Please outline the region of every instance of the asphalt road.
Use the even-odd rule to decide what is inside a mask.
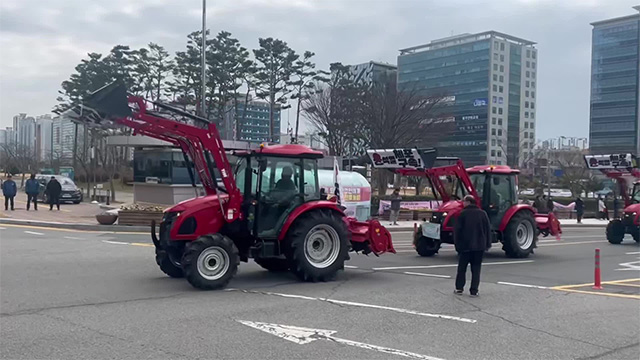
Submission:
[[[58,231],[50,229],[0,226],[0,357],[6,359],[144,358],[273,359],[401,359],[403,355],[426,359],[637,359],[640,355],[640,280],[640,249],[632,239],[616,246],[604,242],[603,229],[566,229],[563,241],[545,239],[529,259],[507,259],[499,248],[492,249],[485,258],[479,298],[452,295],[456,253],[446,246],[435,258],[418,258],[410,244],[411,233],[394,233],[397,255],[389,254],[380,257],[355,255],[336,281],[327,283],[299,283],[292,275],[267,273],[253,263],[243,264],[228,291],[203,292],[193,289],[185,280],[167,278],[155,265],[152,248],[147,235]],[[594,248],[601,248],[604,290],[592,290],[590,286],[573,286],[592,282]],[[285,328],[273,324],[308,328],[313,330]],[[329,334],[318,329],[336,331]]]

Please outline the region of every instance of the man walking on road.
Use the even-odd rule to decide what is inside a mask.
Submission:
[[[583,215],[584,215],[584,203],[582,199],[578,196],[576,199],[575,204],[575,208],[577,215],[577,223],[581,223]]]
[[[454,240],[455,248],[459,256],[459,260],[454,293],[459,295],[462,294],[465,286],[467,265],[471,264],[472,279],[470,289],[470,293],[472,297],[478,296],[478,290],[480,279],[481,266],[484,252],[491,247],[491,232],[489,219],[486,213],[476,205],[476,199],[471,195],[466,195],[463,200],[464,208],[456,220],[454,231]]]
[[[397,222],[399,215],[400,207],[402,198],[399,193],[400,189],[396,188],[393,193],[391,197],[390,219],[392,225],[398,225]]]
[[[35,174],[31,174],[30,179],[27,180],[25,186],[25,191],[27,195],[27,204],[26,209],[28,212],[32,201],[34,206],[34,210],[37,211],[37,197],[39,193],[39,189],[40,185],[38,181],[35,178]]]
[[[53,210],[54,203],[57,207],[57,210],[60,210],[60,205],[61,185],[53,175],[51,179],[47,185],[45,191],[47,194],[50,206],[50,211]]]
[[[9,203],[10,205],[11,211],[14,211],[14,199],[17,193],[17,188],[16,183],[12,180],[12,176],[8,174],[7,180],[3,182],[2,186],[2,190],[5,201],[5,211],[9,210]]]

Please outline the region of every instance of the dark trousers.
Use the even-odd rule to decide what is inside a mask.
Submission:
[[[467,265],[471,263],[471,268],[472,278],[470,290],[471,294],[477,294],[480,280],[481,267],[484,251],[472,251],[470,252],[463,252],[459,253],[459,260],[455,285],[457,290],[463,290],[465,285]]]
[[[49,199],[50,209],[51,210],[52,210],[54,205],[58,206],[57,207],[57,210],[60,210],[60,198],[58,197],[52,197]]]
[[[9,197],[5,196],[5,210],[8,210],[9,208],[9,204],[10,202],[10,206],[11,210],[14,210],[14,196]]]
[[[577,222],[580,223],[581,223],[583,216],[583,212],[577,212]]]
[[[37,194],[27,194],[28,199],[27,200],[27,204],[26,209],[29,210],[31,202],[33,202],[34,208],[34,210],[37,210]]]

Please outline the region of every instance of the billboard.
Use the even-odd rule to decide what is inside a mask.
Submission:
[[[619,169],[638,168],[637,159],[634,155],[628,153],[626,154],[614,154],[592,155],[585,155],[584,157],[588,168],[591,169],[603,170],[610,169]]]

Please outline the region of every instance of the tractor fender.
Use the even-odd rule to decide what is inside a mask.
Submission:
[[[501,232],[505,231],[506,227],[513,216],[517,213],[521,211],[529,211],[532,215],[536,214],[532,206],[525,204],[517,204],[512,206],[507,210],[500,223],[498,230]]]
[[[335,212],[344,218],[344,213],[338,206],[336,202],[332,201],[321,200],[319,201],[315,201],[307,202],[299,206],[292,211],[287,218],[284,223],[280,231],[278,236],[278,240],[280,241],[284,240],[289,229],[294,222],[298,218],[302,215],[310,211],[318,209],[327,209]]]

